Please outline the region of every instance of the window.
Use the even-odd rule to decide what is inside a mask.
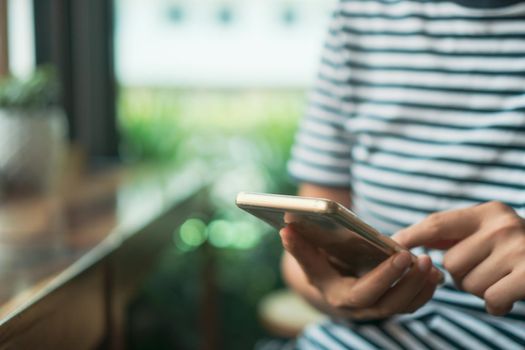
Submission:
[[[320,0],[116,0],[115,64],[120,93],[119,104],[119,120],[125,159],[155,160],[197,170],[196,177],[210,180],[211,184],[202,208],[173,234],[172,260],[165,275],[185,278],[184,283],[164,281],[162,290],[185,295],[181,285],[202,275],[197,261],[210,252],[215,256],[216,279],[221,301],[230,310],[219,314],[224,348],[233,350],[253,348],[253,339],[261,332],[256,320],[255,304],[262,295],[278,285],[278,257],[280,249],[276,234],[255,219],[251,219],[232,204],[235,194],[241,190],[289,193],[295,189],[286,174],[286,163],[296,126],[303,109],[305,93],[315,77],[321,48],[332,1]],[[165,319],[179,326],[162,325],[181,343],[171,344],[165,348],[196,348],[195,339],[199,339],[198,327],[188,321],[188,314],[199,314],[196,310],[183,313],[178,306],[165,309],[171,313]],[[188,297],[184,305],[189,307],[195,300]]]

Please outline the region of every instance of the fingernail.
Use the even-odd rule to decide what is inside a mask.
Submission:
[[[403,231],[399,231],[395,233],[390,237],[394,240],[399,243],[403,242],[402,241]]]
[[[423,257],[425,256],[420,256],[417,261],[418,269],[422,272],[427,272],[431,267],[431,263],[430,259],[426,258]]]
[[[394,266],[399,269],[403,269],[408,268],[411,263],[411,257],[409,253],[407,252],[401,252],[394,258],[393,262]]]

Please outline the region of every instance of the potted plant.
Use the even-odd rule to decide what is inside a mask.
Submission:
[[[7,191],[12,190],[45,190],[49,188],[59,172],[65,148],[66,121],[62,110],[59,106],[60,97],[58,81],[53,67],[45,66],[36,69],[32,76],[26,80],[21,80],[14,77],[9,77],[0,82],[0,180]]]

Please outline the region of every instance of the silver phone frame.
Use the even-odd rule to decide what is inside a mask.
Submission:
[[[342,225],[350,229],[374,246],[389,255],[392,255],[405,249],[387,236],[382,234],[374,228],[366,223],[350,210],[344,206],[332,200],[321,198],[305,197],[285,195],[250,192],[240,192],[236,198],[236,203],[238,207],[249,212],[253,215],[258,216],[249,211],[252,209],[273,209],[279,211],[286,211],[300,213],[317,214],[330,217]]]

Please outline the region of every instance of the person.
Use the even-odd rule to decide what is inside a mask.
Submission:
[[[280,232],[285,250],[282,262],[283,275],[289,286],[329,316],[325,322],[307,327],[294,344],[299,349],[520,349],[525,347],[525,148],[525,2],[508,0],[339,0],[330,26],[318,76],[292,150],[289,172],[300,183],[299,195],[333,199],[348,206],[365,221],[414,251],[419,257],[412,266],[407,252],[397,254],[361,278],[342,276],[328,263],[322,252],[301,239],[300,235],[287,227]],[[432,263],[446,272],[445,284],[438,286],[439,276],[431,269]]]

